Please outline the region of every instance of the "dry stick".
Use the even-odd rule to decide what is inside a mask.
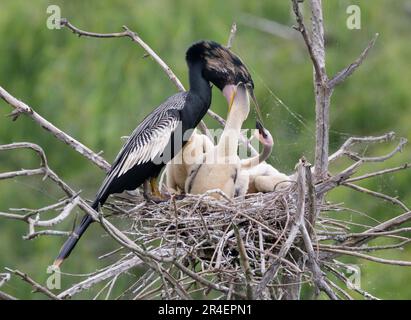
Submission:
[[[321,4],[319,11],[316,12],[320,14],[320,18],[313,14],[313,19],[316,19],[316,23],[317,27],[316,32],[321,33],[318,35],[316,35],[316,40],[321,44],[315,44],[316,48],[314,50],[314,45],[308,33],[304,24],[302,15],[299,8],[299,0],[292,0],[293,9],[296,19],[297,25],[295,29],[300,32],[302,36],[307,48],[314,67],[316,81],[320,82],[327,81],[326,79],[323,79],[324,73],[323,71],[325,67],[324,65],[324,61],[320,62],[319,60],[324,56],[324,44],[322,22],[322,15]],[[322,47],[322,54],[321,52],[321,48],[318,48],[318,46]],[[314,27],[314,20],[313,22],[313,29]]]
[[[260,225],[258,228],[259,241],[259,245],[261,262],[261,273],[264,274],[266,270],[265,261],[264,243],[264,240],[261,227]]]
[[[308,221],[311,225],[316,219],[316,213],[314,192],[314,188],[312,184],[311,166],[307,161],[301,166],[303,171],[299,170],[299,173],[303,178],[298,186],[298,199],[302,199],[301,210],[303,211],[299,226],[307,253],[308,259],[307,263],[313,275],[313,280],[318,289],[324,291],[328,295],[330,299],[335,300],[338,298],[325,280],[322,272],[317,261],[317,259],[311,240],[311,234],[307,231],[304,218],[306,186],[308,183],[309,209]],[[315,232],[313,229],[311,233]]]
[[[371,261],[380,263],[385,264],[395,265],[402,266],[411,266],[411,261],[393,260],[376,257],[364,254],[359,252],[355,252],[346,250],[334,249],[323,247],[322,249],[325,251],[341,254],[353,256],[357,257]]]
[[[72,24],[66,19],[61,19],[61,25],[65,26],[71,30],[75,34],[82,36],[92,37],[99,38],[117,38],[128,37],[134,42],[140,45],[146,52],[149,55],[156,61],[167,75],[172,82],[180,92],[185,91],[185,89],[181,82],[171,69],[137,34],[125,26],[122,28],[126,31],[115,33],[97,33],[85,31],[80,29],[76,27]],[[211,117],[217,121],[223,126],[225,126],[225,120],[211,110],[209,109],[207,112]],[[236,33],[237,28],[234,22],[231,28],[228,42],[228,46],[231,47],[233,41]],[[210,133],[203,121],[199,122],[199,127],[203,133],[212,138]],[[257,153],[253,147],[248,143],[246,138],[241,134],[240,140],[250,149],[253,154]]]
[[[192,300],[191,296],[187,293],[187,292],[181,285],[178,280],[177,280],[167,271],[162,267],[158,264],[159,270],[161,270],[165,279],[166,280],[172,285],[174,286],[174,290],[178,293],[182,300]]]
[[[44,294],[48,297],[54,300],[60,300],[60,298],[54,294],[49,290],[32,279],[26,274],[18,270],[13,270],[8,268],[4,268],[8,271],[18,276],[24,281],[28,283],[34,288],[35,292],[40,292]]]
[[[124,31],[116,33],[97,33],[85,31],[78,28],[71,24],[68,20],[63,18],[60,22],[61,26],[64,26],[70,29],[73,33],[78,35],[79,37],[82,36],[98,38],[115,38],[128,37],[134,42],[138,44],[145,50],[147,54],[151,56],[160,66],[177,88],[181,92],[185,90],[181,82],[173,72],[168,66],[136,33],[130,30],[127,26],[123,26]]]
[[[317,260],[309,234],[305,226],[304,220],[303,218],[300,226],[300,230],[302,234],[304,243],[307,251],[308,259],[307,263],[311,270],[313,277],[314,282],[318,288],[326,293],[330,299],[334,300],[338,300],[338,298],[330,287],[324,279],[324,276],[318,264]]]
[[[390,173],[392,173],[411,168],[411,163],[406,163],[401,166],[393,168],[386,169],[375,172],[369,173],[370,174],[365,174],[361,176],[355,177],[345,180],[346,183],[350,183],[358,181],[363,180],[382,175]]]
[[[0,300],[18,300],[17,298],[8,294],[4,292],[0,291]]]
[[[389,231],[396,227],[401,225],[411,220],[411,211],[402,214],[389,220],[382,223],[360,234],[355,234],[355,239],[351,241],[346,241],[341,244],[343,245],[352,245],[356,246],[363,243],[368,240],[380,234],[389,234],[388,230]],[[405,227],[404,233],[408,231]]]
[[[353,251],[359,252],[361,251],[370,252],[380,250],[393,249],[402,248],[406,245],[411,242],[411,239],[406,239],[396,244],[388,245],[384,245],[376,246],[378,245],[372,246],[366,246],[368,245],[355,247],[349,246],[329,245],[322,244],[318,245],[317,244],[318,249],[326,248]]]
[[[159,65],[179,91],[181,92],[185,91],[185,89],[181,82],[168,65],[155,53],[153,49],[149,46],[134,32],[130,30],[127,26],[122,26],[125,31],[117,33],[106,33],[104,34],[85,31],[78,28],[73,25],[66,19],[61,19],[61,25],[67,27],[74,33],[80,36],[83,36],[99,38],[115,38],[128,37],[134,42],[141,46],[149,56],[151,56],[155,62]],[[202,120],[199,124],[199,127],[203,133],[211,137],[211,135],[208,130],[204,122]]]
[[[310,238],[314,233],[314,226],[317,219],[317,215],[320,211],[321,210],[317,210],[317,207],[315,195],[315,189],[313,179],[312,177],[311,164],[307,163],[306,166],[307,170],[305,170],[306,174],[306,181],[308,189],[308,199],[309,211],[308,209],[309,214],[307,218],[309,225],[309,230]]]
[[[321,183],[316,185],[315,187],[315,191],[317,195],[320,194],[324,194],[334,188],[338,186],[355,173],[359,166],[361,166],[363,162],[362,161],[358,161],[338,174]]]
[[[53,236],[66,237],[70,236],[71,232],[67,231],[49,230],[40,230],[42,231],[38,231],[32,232],[24,236],[23,237],[24,240],[31,240],[36,238],[40,236]]]
[[[354,300],[347,292],[332,281],[330,279],[326,278],[325,279],[325,280],[331,287],[335,289],[341,294],[346,298],[344,299],[350,300]]]
[[[214,283],[208,280],[194,272],[189,269],[176,260],[174,260],[173,263],[176,267],[196,281],[206,286],[211,289],[212,289],[226,293],[230,292],[230,288],[217,284]],[[233,291],[231,293],[239,298],[244,299],[246,298],[243,294]]]
[[[30,149],[35,151],[41,159],[41,168],[33,170],[22,170],[18,172],[10,172],[5,174],[1,174],[0,178],[11,178],[23,175],[20,173],[27,173],[44,175],[44,178],[48,178],[57,183],[64,192],[72,198],[70,200],[65,206],[61,213],[57,216],[49,220],[41,221],[39,218],[33,219],[32,216],[40,211],[45,211],[56,207],[56,205],[60,205],[63,203],[61,202],[55,205],[49,206],[24,215],[5,213],[0,212],[0,216],[11,219],[22,220],[29,224],[29,234],[22,238],[27,239],[31,239],[42,234],[55,235],[63,235],[67,233],[50,230],[39,232],[36,233],[34,229],[36,226],[45,227],[49,227],[57,224],[63,221],[71,214],[73,210],[79,203],[80,199],[77,194],[48,167],[47,159],[43,150],[41,147],[35,144],[23,142],[21,143],[16,143],[0,146],[0,151],[18,149]]]
[[[24,148],[30,149],[36,152],[39,157],[41,161],[40,165],[42,166],[46,166],[48,165],[46,157],[44,152],[42,148],[39,146],[35,144],[27,142],[18,142],[20,143],[15,143],[3,145],[0,145],[0,151],[10,150]]]
[[[13,120],[16,120],[20,114],[25,114],[37,123],[43,128],[51,133],[58,139],[62,141],[91,161],[103,170],[108,171],[111,165],[102,157],[58,128],[50,122],[44,118],[34,111],[35,110],[23,102],[17,99],[10,94],[4,89],[0,86],[0,97],[7,103],[15,109],[12,113]]]
[[[347,67],[341,71],[336,74],[333,78],[329,80],[328,85],[330,87],[335,87],[340,84],[354,72],[362,63],[367,56],[369,52],[374,46],[377,39],[379,35],[380,34],[376,33],[373,38],[357,59]]]
[[[371,228],[364,232],[359,234],[351,234],[347,235],[348,240],[343,241],[340,245],[351,246],[358,246],[367,242],[378,236],[392,233],[386,231],[389,231],[411,220],[411,210],[382,223],[376,226]],[[335,257],[341,253],[334,252],[327,254],[326,253],[322,254],[323,258],[328,260]],[[405,233],[408,230],[404,230]],[[353,239],[349,238],[356,237]],[[391,231],[394,232],[395,230]]]
[[[350,281],[350,280],[345,277],[345,275],[340,272],[339,271],[328,264],[326,264],[325,267],[329,270],[339,279],[347,285],[348,288],[362,295],[367,299],[374,300],[380,300],[380,299],[359,288],[356,286],[349,285]]]
[[[48,166],[44,165],[44,169],[47,176],[49,178],[57,184],[68,196],[73,197],[78,197],[78,205],[85,213],[90,215],[95,221],[99,221],[109,234],[121,244],[127,247],[138,255],[143,262],[146,259],[152,259],[156,261],[163,261],[162,257],[159,257],[154,254],[146,252],[139,247],[119,230],[101,216],[93,209],[72,189],[51,170]],[[38,146],[33,144],[29,147],[36,150],[42,159],[43,164],[47,164],[47,160],[45,156],[44,151]],[[19,144],[21,145],[13,146],[17,148],[23,148],[28,146]]]
[[[118,263],[95,275],[86,279],[83,281],[74,285],[70,288],[59,294],[58,297],[64,299],[72,296],[82,291],[86,290],[99,283],[105,280],[125,272],[130,269],[134,267],[138,266],[144,263],[137,255],[131,258],[122,262]],[[173,250],[171,249],[167,250],[161,249],[154,249],[151,253],[155,255],[162,256],[166,256],[171,254]]]
[[[237,242],[237,244],[240,256],[240,263],[244,273],[245,277],[245,281],[247,297],[248,300],[254,300],[254,296],[252,284],[253,280],[252,270],[251,272],[249,261],[245,247],[239,231],[237,226],[233,224],[233,227]]]
[[[352,159],[356,161],[360,160],[364,162],[383,162],[389,159],[395,155],[396,153],[401,152],[405,145],[408,141],[405,137],[401,137],[397,146],[391,152],[387,154],[382,156],[368,157],[360,156],[357,154],[352,152],[348,152],[347,155]]]
[[[355,145],[361,143],[379,143],[392,141],[395,137],[395,132],[392,132],[392,131],[380,136],[355,137],[351,137],[346,140],[338,150],[329,157],[329,162],[335,161],[335,160],[344,155],[347,155],[347,153],[351,153],[350,148]]]
[[[366,188],[355,185],[355,184],[344,182],[342,185],[350,188],[363,193],[368,194],[375,197],[380,198],[384,200],[392,203],[399,206],[406,211],[410,211],[410,210],[404,203],[397,199],[393,197],[389,196],[385,194],[370,190]]]
[[[263,276],[261,280],[256,289],[255,296],[256,299],[261,299],[263,291],[276,275],[279,268],[281,264],[281,259],[285,257],[293,244],[299,230],[302,219],[304,219],[305,201],[304,187],[305,183],[305,173],[304,166],[305,160],[301,158],[297,166],[297,186],[298,192],[297,205],[297,209],[295,217],[289,232],[288,237],[282,246],[278,254],[278,258],[274,260],[272,264]]]
[[[333,159],[335,159],[343,154],[348,156],[357,162],[352,165],[338,174],[315,186],[317,194],[323,194],[329,191],[335,187],[342,184],[349,178],[353,175],[358,167],[364,163],[369,162],[382,162],[394,156],[396,153],[401,152],[404,146],[407,142],[407,139],[401,137],[398,144],[392,151],[385,155],[373,157],[368,157],[360,156],[357,154],[348,150],[348,147],[356,143],[365,141],[370,142],[388,141],[393,139],[395,133],[391,133],[378,137],[351,138],[347,140],[341,148],[337,152],[333,154]]]
[[[302,15],[299,9],[299,0],[292,0],[294,14],[298,25],[297,30],[301,33],[307,48],[314,67],[316,111],[316,139],[315,162],[315,178],[318,180],[326,179],[328,170],[329,129],[329,112],[331,97],[334,86],[342,82],[358,68],[366,57],[369,51],[375,43],[376,37],[373,39],[357,60],[334,77],[332,81],[328,80],[325,64],[325,57],[324,34],[322,4],[321,0],[310,0],[310,4],[312,16],[312,34],[310,38],[304,24]],[[322,202],[323,196],[317,199]]]
[[[80,292],[88,289],[100,282],[120,274],[136,266],[137,265],[141,264],[141,259],[136,256],[129,259],[111,267],[106,270],[86,279],[83,281],[74,285],[70,288],[60,293],[58,296],[61,299],[65,299],[71,297],[76,294]]]
[[[337,236],[340,241],[341,239],[356,238],[370,237],[381,236],[389,236],[399,234],[397,233],[411,232],[411,227],[403,227],[405,228],[401,228],[388,231],[383,231],[377,232],[379,231],[373,232],[369,232],[370,229],[362,233],[353,233],[341,235],[337,235]],[[406,213],[402,215],[408,215],[408,220],[411,220],[411,216],[409,212]],[[400,236],[396,237],[393,238],[398,238],[403,240],[408,239]],[[393,218],[395,219],[402,216],[397,216],[397,217]],[[375,227],[371,228],[374,229]]]

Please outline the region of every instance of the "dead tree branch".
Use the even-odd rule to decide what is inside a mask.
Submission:
[[[347,67],[341,71],[336,74],[329,82],[328,85],[333,88],[340,84],[351,75],[352,75],[355,70],[360,66],[368,55],[369,51],[373,48],[377,39],[379,35],[380,34],[376,33],[373,38],[357,59]]]
[[[18,276],[24,281],[28,283],[33,287],[34,291],[34,292],[38,292],[42,293],[48,297],[53,300],[61,300],[58,297],[45,287],[41,285],[28,276],[27,274],[22,272],[18,270],[14,270],[7,268],[6,269],[6,270]]]
[[[15,109],[11,114],[13,120],[16,120],[20,114],[25,114],[33,120],[43,128],[48,131],[59,140],[62,141],[78,152],[91,161],[103,170],[108,171],[111,165],[106,161],[99,155],[95,153],[87,147],[70,136],[44,118],[34,111],[35,110],[23,102],[17,99],[10,94],[4,89],[0,86],[0,97],[7,103]]]

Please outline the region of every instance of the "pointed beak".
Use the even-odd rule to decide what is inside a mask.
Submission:
[[[270,146],[271,146],[274,144],[273,139],[271,135],[268,130],[264,128],[260,121],[257,120],[256,123],[256,130],[257,128],[256,134],[258,131],[258,134],[256,135],[259,141],[265,145]]]
[[[248,91],[251,98],[253,102],[256,112],[257,116],[257,120],[258,120],[261,126],[263,126],[262,114],[261,113],[259,105],[256,98],[254,94],[253,88],[249,87],[248,86]]]
[[[226,85],[223,90],[223,94],[225,97],[227,101],[228,105],[228,112],[230,112],[234,101],[237,89],[237,86],[235,85]]]

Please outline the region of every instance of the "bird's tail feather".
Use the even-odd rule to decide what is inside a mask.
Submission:
[[[88,214],[83,217],[80,223],[75,229],[73,233],[71,234],[62,247],[57,258],[56,258],[52,266],[58,267],[62,264],[64,260],[68,257],[76,245],[80,238],[87,229],[92,222],[93,222],[93,218]],[[97,210],[100,202],[97,198],[96,200],[92,205],[92,209]]]

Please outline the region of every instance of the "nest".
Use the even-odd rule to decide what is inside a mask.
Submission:
[[[178,201],[174,198],[167,202],[157,204],[144,202],[140,197],[129,200],[119,198],[108,206],[128,223],[128,227],[123,232],[138,245],[144,247],[147,252],[154,252],[163,257],[172,257],[187,269],[209,282],[208,285],[186,274],[173,273],[180,286],[185,288],[191,294],[196,291],[205,291],[206,295],[213,291],[223,293],[220,298],[247,298],[247,287],[251,281],[255,284],[260,283],[271,263],[279,258],[278,253],[288,238],[291,225],[295,223],[297,207],[297,185],[294,184],[285,189],[269,193],[254,194],[232,200],[224,198],[218,200],[211,194],[218,191],[212,191],[202,195],[187,195]],[[271,281],[267,288],[281,287],[284,278],[291,278],[302,273],[297,261],[301,250],[295,253],[294,244],[286,257],[281,258],[275,281]],[[164,297],[169,298],[182,298],[177,291],[171,290],[166,294],[160,290],[152,294],[150,298]],[[297,235],[293,242],[299,244],[301,235]],[[270,294],[277,295],[274,289]]]

